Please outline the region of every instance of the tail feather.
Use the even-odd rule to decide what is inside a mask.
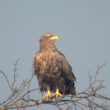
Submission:
[[[76,95],[76,91],[75,88],[71,87],[70,90],[70,91],[72,95]]]

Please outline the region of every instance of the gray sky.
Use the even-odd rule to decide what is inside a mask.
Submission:
[[[18,82],[30,76],[32,68],[33,55],[38,51],[39,45],[38,41],[40,37],[43,33],[48,31],[57,34],[60,38],[60,40],[56,42],[58,49],[65,55],[72,67],[75,74],[77,78],[77,82],[76,87],[78,92],[85,89],[88,84],[88,71],[95,73],[97,66],[106,63],[108,64],[102,69],[101,73],[100,78],[105,80],[104,85],[105,83],[106,89],[102,92],[109,95],[110,91],[109,85],[110,77],[110,0],[0,0],[0,70],[5,71],[7,75],[12,81],[14,63],[18,58],[22,58],[21,59],[18,65],[18,72],[19,76],[18,78]],[[4,88],[0,92],[0,98],[3,99],[9,95],[7,86],[4,81],[3,77],[0,77],[0,88]],[[33,86],[38,86],[35,78],[35,82],[33,82]],[[42,109],[45,107],[43,105]]]

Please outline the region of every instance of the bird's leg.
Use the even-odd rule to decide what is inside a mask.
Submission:
[[[57,88],[54,94],[54,97],[57,98],[62,96],[62,94],[60,93],[58,88]]]
[[[51,91],[49,89],[47,92],[43,97],[44,100],[50,100],[48,99],[52,97]]]

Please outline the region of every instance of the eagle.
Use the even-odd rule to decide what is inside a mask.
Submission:
[[[39,51],[34,55],[34,59],[33,63],[34,73],[37,77],[41,93],[48,92],[44,95],[44,99],[48,99],[53,96],[54,97],[59,97],[63,95],[69,95],[67,94],[76,95],[75,84],[76,79],[74,73],[72,72],[72,68],[69,63],[65,57],[57,48],[54,42],[60,38],[56,35],[50,32],[45,32],[41,37],[39,41],[40,47]]]

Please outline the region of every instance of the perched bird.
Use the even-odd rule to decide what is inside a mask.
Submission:
[[[53,92],[54,96],[53,94],[54,97],[58,97],[60,96],[69,94],[76,95],[75,87],[75,83],[76,79],[72,71],[72,69],[70,65],[63,54],[57,49],[55,45],[55,41],[59,39],[59,37],[50,32],[45,32],[41,37],[40,42],[39,40],[40,46],[40,47],[39,51],[35,54],[34,59],[33,68],[34,66],[34,72],[38,79],[39,85],[41,92],[48,92],[46,93],[48,94],[44,95],[44,99],[47,99],[52,96],[52,94]]]

